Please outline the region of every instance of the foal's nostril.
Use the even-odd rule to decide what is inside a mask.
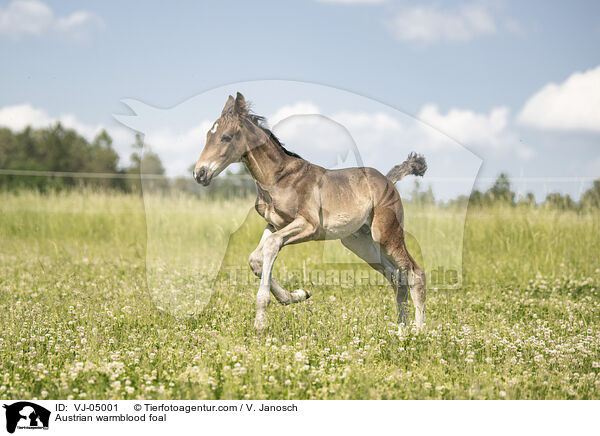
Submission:
[[[205,177],[207,172],[205,168],[202,168],[197,171],[194,171],[194,174],[193,174],[196,181],[201,182],[202,182]]]

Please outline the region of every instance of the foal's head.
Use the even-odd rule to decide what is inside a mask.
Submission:
[[[248,108],[243,95],[238,92],[236,98],[229,96],[220,116],[207,133],[206,144],[195,166],[193,176],[198,183],[207,186],[211,180],[232,163],[239,162],[247,150],[246,138],[243,131],[246,117],[248,116]]]

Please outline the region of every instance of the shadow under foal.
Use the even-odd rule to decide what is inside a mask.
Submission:
[[[193,176],[198,183],[207,186],[212,179],[232,163],[241,162],[247,167],[257,186],[256,210],[268,223],[258,246],[249,258],[250,269],[261,279],[256,299],[257,310],[254,327],[262,331],[267,325],[266,314],[271,292],[280,303],[285,305],[305,300],[311,296],[306,290],[286,291],[272,277],[273,264],[279,252],[284,246],[313,240],[338,239],[349,249],[386,277],[395,290],[400,324],[408,325],[407,297],[409,289],[415,308],[416,325],[420,328],[424,325],[426,289],[425,273],[407,251],[404,239],[402,202],[394,184],[408,174],[422,176],[427,168],[424,158],[412,153],[405,162],[392,168],[386,176],[372,168],[350,168],[329,170],[309,162],[284,148],[274,134],[263,125],[264,118],[250,113],[243,95],[238,92],[236,98],[229,96],[220,116],[207,134],[206,144],[195,166]]]

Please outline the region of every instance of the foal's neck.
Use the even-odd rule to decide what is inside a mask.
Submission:
[[[279,181],[287,174],[287,169],[293,160],[297,160],[298,158],[288,155],[279,144],[276,143],[265,134],[256,136],[248,141],[248,152],[243,156],[242,160],[256,182],[264,187],[273,185]]]

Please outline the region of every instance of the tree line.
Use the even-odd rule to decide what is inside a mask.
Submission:
[[[7,128],[0,128],[0,170],[9,170],[0,174],[0,189],[6,190],[35,189],[43,192],[82,187],[110,189],[126,192],[141,192],[142,188],[163,191],[181,191],[212,197],[243,197],[255,193],[255,185],[246,174],[234,174],[229,172],[215,181],[207,188],[201,188],[189,177],[179,177],[171,180],[165,176],[165,169],[158,155],[145,144],[141,135],[137,134],[131,146],[132,150],[127,167],[119,167],[119,156],[113,147],[113,140],[105,130],[101,131],[90,141],[74,130],[67,128],[60,123],[49,127],[36,129],[28,127],[19,132],[14,132]],[[10,174],[10,170],[41,172],[40,175],[24,174]],[[63,173],[79,173],[71,176]],[[62,173],[53,175],[47,173]]]
[[[476,207],[487,207],[498,205],[512,207],[542,207],[550,209],[580,211],[584,211],[600,208],[600,179],[595,180],[590,188],[583,193],[578,201],[573,200],[569,194],[564,194],[556,192],[547,194],[543,202],[537,204],[533,193],[529,192],[524,195],[518,196],[512,189],[511,183],[507,174],[501,173],[490,188],[485,191],[474,190],[469,197],[465,196],[460,196],[456,199],[449,202],[450,205],[464,204],[467,203],[471,206]]]
[[[165,169],[158,155],[145,145],[141,135],[136,134],[128,167],[119,168],[119,156],[112,146],[113,140],[104,129],[90,141],[75,131],[57,123],[51,127],[36,129],[28,127],[18,133],[6,128],[0,128],[0,170],[24,170],[49,172],[111,174],[112,178],[77,177],[73,176],[0,174],[0,190],[34,189],[42,191],[68,189],[82,186],[131,192],[140,192],[142,188],[166,191],[170,190],[220,198],[243,197],[255,194],[255,185],[243,166],[237,173],[227,172],[216,180],[207,188],[201,188],[189,177],[179,177],[171,180],[165,177]],[[593,186],[583,193],[579,201],[574,200],[567,194],[549,193],[542,204],[537,204],[532,193],[517,197],[506,174],[502,173],[487,191],[474,190],[470,196],[461,196],[446,203],[446,207],[467,204],[476,207],[487,207],[493,205],[541,207],[566,210],[584,210],[600,208],[600,179],[594,181]],[[436,203],[431,186],[424,190],[417,180],[411,195],[411,202],[426,205]]]
[[[119,156],[112,146],[112,137],[104,130],[100,131],[91,142],[74,130],[66,128],[59,122],[52,127],[37,129],[28,127],[18,133],[6,128],[0,128],[0,170],[9,170],[42,172],[43,175],[0,174],[0,187],[6,190],[23,189],[36,189],[42,191],[57,190],[79,186],[88,186],[129,191],[139,189],[139,181],[134,175],[139,175],[142,167],[149,168],[152,173],[163,175],[164,169],[157,155],[151,152],[143,152],[143,143],[140,135],[136,136],[136,141],[132,146],[131,165],[126,168],[118,168]],[[112,178],[84,177],[46,174],[45,173],[75,173],[106,174],[116,176]],[[131,174],[135,177],[126,177]]]

